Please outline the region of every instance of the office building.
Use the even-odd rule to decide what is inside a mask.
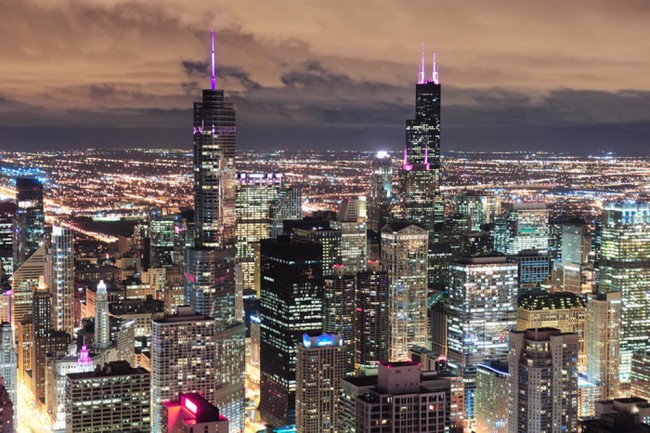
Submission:
[[[302,342],[298,344],[296,370],[296,433],[336,433],[337,419],[340,411],[339,404],[339,387],[341,379],[345,376],[348,364],[348,351],[343,339],[336,335],[323,333],[319,335],[304,334]]]
[[[475,398],[477,366],[487,359],[506,362],[508,350],[508,333],[516,326],[517,280],[517,265],[508,262],[504,256],[493,256],[475,257],[463,256],[450,264],[450,282],[447,306],[447,347],[448,366],[459,376],[463,378],[465,389],[466,420],[471,423],[475,416]]]
[[[17,206],[14,224],[14,237],[13,241],[14,255],[13,261],[14,269],[18,268],[44,244],[45,228],[45,215],[43,207],[43,184],[37,178],[29,177],[18,177],[16,180],[16,200]]]
[[[152,433],[159,433],[163,431],[163,402],[176,399],[181,392],[201,393],[209,402],[216,402],[216,389],[218,384],[217,335],[216,321],[204,315],[194,313],[191,307],[179,307],[177,315],[170,315],[153,321],[152,326],[151,361],[151,401]]]
[[[494,224],[501,215],[501,198],[497,195],[485,194],[469,192],[465,194],[455,196],[452,198],[455,213],[462,215],[469,219],[469,231],[479,232],[483,230],[483,226],[487,224]]]
[[[509,398],[508,365],[506,362],[486,360],[478,366],[477,370],[476,383],[475,406],[476,410],[476,433],[508,433],[508,404]]]
[[[562,232],[561,237],[561,255],[559,268],[560,272],[560,285],[563,290],[579,294],[587,291],[591,291],[592,287],[593,262],[592,247],[593,238],[589,226],[583,221],[575,221],[562,224],[561,228]]]
[[[541,252],[537,250],[524,250],[515,255],[509,255],[507,260],[518,265],[519,285],[520,289],[537,289],[549,281],[552,266],[550,257],[547,252]]]
[[[424,55],[421,62],[418,80],[416,87],[415,118],[406,121],[406,136],[402,166],[399,172],[400,190],[400,201],[403,207],[405,219],[416,223],[428,231],[431,235],[430,242],[434,242],[434,226],[443,224],[443,200],[440,191],[440,170],[441,88],[434,54],[433,72],[430,80],[425,75]]]
[[[389,318],[388,303],[390,287],[388,273],[381,270],[379,261],[369,261],[366,271],[357,273],[356,284],[354,324],[355,366],[359,369],[373,365],[379,362],[387,362],[389,358],[389,337],[387,331]]]
[[[45,247],[40,247],[37,251],[24,261],[14,272],[12,284],[11,309],[11,322],[14,328],[22,321],[32,314],[32,297],[34,288],[38,286],[39,277],[44,274],[45,254]]]
[[[514,203],[503,217],[496,222],[494,233],[494,251],[510,256],[516,256],[523,251],[536,251],[543,254],[548,252],[549,244],[549,212],[545,205],[540,203]]]
[[[591,296],[587,305],[586,330],[587,339],[586,346],[587,373],[590,379],[602,387],[601,399],[619,398],[620,390],[620,379],[621,297],[621,292],[609,292]]]
[[[170,268],[174,263],[174,228],[178,215],[156,215],[150,222],[149,226],[150,252],[150,260],[149,267],[156,268]]]
[[[621,292],[621,322],[620,377],[622,383],[629,384],[630,380],[631,359],[634,352],[647,350],[650,332],[650,298],[647,293],[650,282],[650,204],[638,202],[610,202],[603,205],[603,221],[600,250],[598,291],[602,293]]]
[[[575,333],[579,338],[580,346],[579,350],[578,367],[581,372],[586,370],[587,357],[586,344],[587,327],[586,318],[586,302],[573,292],[556,292],[552,293],[539,291],[518,296],[517,321],[517,330],[522,331],[532,328],[541,328],[546,327],[555,328],[567,333]]]
[[[366,223],[362,221],[345,221],[339,220],[331,222],[331,227],[341,232],[341,262],[345,267],[347,272],[353,274],[365,270],[367,259],[367,230]]]
[[[54,329],[60,331],[73,335],[74,331],[74,262],[73,239],[72,233],[70,229],[57,226],[52,226],[51,247],[47,254],[49,267],[46,270],[49,277],[47,283],[50,288],[52,295],[52,324]]]
[[[425,229],[417,225],[409,223],[391,223],[382,228],[381,237],[381,263],[383,270],[388,273],[390,286],[389,299],[389,325],[390,351],[389,360],[394,361],[402,361],[407,359],[409,347],[415,345],[428,347],[427,304],[428,240],[429,232]]]
[[[260,366],[261,370],[260,391],[260,412],[263,421],[272,426],[278,427],[295,423],[296,361],[296,349],[304,333],[322,331],[322,302],[323,292],[322,269],[322,245],[299,241],[282,236],[275,239],[261,240],[261,295]]]
[[[109,313],[109,303],[106,285],[102,280],[97,285],[95,305],[95,331],[94,347],[99,351],[107,349],[111,345],[110,336]]]
[[[7,277],[12,275],[14,270],[13,259],[13,226],[17,208],[15,203],[12,201],[2,201],[0,204],[0,277]]]
[[[646,351],[644,352],[635,352],[633,355],[631,365],[631,385],[630,394],[635,397],[643,398],[650,401],[650,351]]]
[[[14,429],[15,421],[15,412],[14,405],[10,397],[8,392],[5,387],[2,383],[2,379],[0,377],[0,433],[13,433],[17,430]]]
[[[314,219],[305,217],[302,221],[290,222],[285,223],[285,228],[291,227],[290,232],[292,237],[297,240],[320,244],[322,248],[323,272],[323,276],[334,275],[334,265],[343,263],[342,246],[342,231],[332,227],[332,223],[328,220],[318,218]],[[312,220],[318,224],[313,226]]]
[[[553,328],[538,328],[511,332],[510,337],[508,361],[510,378],[510,401],[508,425],[509,433],[547,432],[552,433],[577,432],[578,415],[578,383],[577,362],[579,347],[579,337],[575,334],[562,332]]]
[[[32,389],[35,399],[45,401],[45,363],[50,343],[52,327],[52,296],[49,289],[45,284],[43,275],[41,276],[39,283],[33,294],[32,338],[33,348],[31,353],[32,357]]]
[[[302,219],[302,193],[300,189],[292,188],[288,188],[280,191],[276,199],[271,203],[269,213],[271,228],[270,238],[275,238],[280,235],[284,234],[284,221],[293,221]]]
[[[143,433],[150,432],[150,406],[149,402],[150,382],[150,374],[142,368],[132,368],[127,362],[117,361],[108,364],[91,372],[73,373],[69,374],[66,386],[66,433],[84,433],[123,432]]]
[[[256,265],[255,260],[255,248],[259,246],[260,240],[271,238],[271,220],[270,215],[271,205],[276,199],[282,189],[283,174],[279,173],[236,173],[236,202],[235,206],[236,216],[236,229],[237,263],[241,268],[243,290],[254,289]]]
[[[388,222],[389,209],[393,199],[392,174],[392,160],[388,152],[380,151],[373,158],[371,162],[371,169],[369,191],[366,199],[367,207],[367,221],[368,229],[379,232],[384,225]]]
[[[232,104],[224,98],[224,91],[216,88],[214,37],[214,31],[212,31],[211,78],[211,88],[202,90],[202,101],[194,103],[193,114],[193,137],[194,159],[193,163],[194,179],[194,223],[196,247],[227,249],[235,245],[235,167],[234,163],[236,132],[235,110]]]
[[[229,422],[227,418],[221,414],[218,408],[205,399],[202,395],[195,393],[190,393],[186,394],[180,394],[178,400],[168,401],[163,402],[163,415],[164,419],[162,433],[225,433],[229,432]]]
[[[341,420],[338,431],[346,433],[356,432],[361,433],[433,432],[438,433],[448,432],[450,427],[450,384],[449,380],[434,373],[421,373],[419,364],[408,361],[403,362],[385,363],[379,364],[378,375],[343,379],[341,383]]]
[[[0,376],[3,380],[3,384],[6,391],[15,408],[18,403],[17,396],[17,390],[18,386],[17,379],[17,355],[14,343],[14,337],[10,323],[1,323],[0,328]],[[15,415],[16,411],[13,412],[15,425]]]
[[[339,335],[346,345],[347,355],[346,361],[348,371],[352,371],[354,364],[354,332],[355,298],[355,279],[353,275],[346,272],[348,270],[342,265],[334,265],[334,275],[324,277],[323,296],[322,300],[323,312],[323,324],[322,329],[324,333]]]
[[[235,265],[234,249],[218,250],[207,248],[188,248],[186,252],[184,277],[187,305],[191,306],[195,312],[206,315],[215,319],[221,327],[229,327],[238,321],[236,314]]]

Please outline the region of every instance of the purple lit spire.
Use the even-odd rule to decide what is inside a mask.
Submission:
[[[432,81],[436,84],[440,84],[439,81],[439,76],[437,60],[436,56],[436,52],[434,50],[433,57],[432,77]]]
[[[86,345],[84,344],[81,349],[80,351],[79,358],[76,364],[80,367],[87,367],[92,366],[92,361],[90,358],[88,350]]]
[[[418,84],[423,84],[426,82],[425,75],[425,70],[424,49],[424,44],[422,44],[421,59],[421,63],[419,67],[418,82]]]
[[[215,48],[214,29],[211,29],[211,89],[214,90],[216,89],[215,66]]]

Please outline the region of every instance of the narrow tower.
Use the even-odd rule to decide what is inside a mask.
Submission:
[[[104,349],[108,348],[110,341],[109,316],[108,313],[108,300],[107,287],[103,280],[100,280],[97,286],[95,309],[95,347],[99,349]]]

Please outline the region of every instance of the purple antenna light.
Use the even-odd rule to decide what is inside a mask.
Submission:
[[[215,46],[214,33],[214,29],[211,29],[211,89],[214,90],[216,89],[215,66]]]
[[[432,79],[435,84],[440,84],[439,81],[439,76],[437,60],[436,56],[436,52],[434,50],[433,57],[433,58]]]
[[[422,44],[421,61],[420,68],[419,66],[418,84],[423,84],[426,82],[425,75],[425,70],[424,49],[424,44]]]

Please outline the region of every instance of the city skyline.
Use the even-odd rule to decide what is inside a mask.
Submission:
[[[400,149],[402,141],[401,121],[411,113],[412,93],[416,81],[421,43],[425,43],[427,71],[431,68],[431,52],[437,50],[441,82],[445,83],[443,149],[500,149],[537,148],[551,150],[641,152],[650,124],[647,113],[650,84],[641,80],[650,63],[646,24],[650,10],[642,1],[593,2],[591,7],[566,2],[534,3],[506,2],[496,8],[484,1],[470,6],[427,2],[405,6],[394,0],[377,6],[310,3],[301,6],[278,1],[271,5],[196,2],[180,11],[171,2],[115,1],[93,4],[89,2],[58,2],[56,8],[32,0],[14,5],[2,0],[0,10],[7,19],[0,36],[16,43],[3,45],[0,92],[0,147],[25,149],[132,146],[189,148],[191,142],[185,126],[191,117],[190,103],[209,80],[209,53],[205,44],[207,31],[214,26],[217,34],[217,81],[241,114],[238,128],[239,148],[315,148],[319,146]]]

